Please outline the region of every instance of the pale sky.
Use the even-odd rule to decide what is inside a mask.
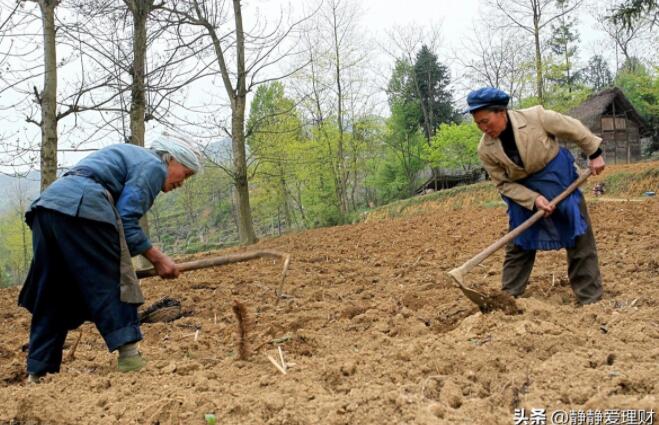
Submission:
[[[374,32],[382,32],[391,26],[411,23],[421,26],[426,26],[438,22],[442,24],[444,39],[448,43],[459,41],[463,34],[471,31],[473,19],[478,16],[479,0],[404,0],[400,1],[394,0],[359,0],[365,12],[363,19],[368,28]]]
[[[474,27],[485,8],[486,0],[345,0],[356,2],[363,12],[360,21],[365,36],[384,44],[387,40],[386,32],[394,27],[418,27],[421,31],[440,24],[442,31],[439,60],[450,67],[453,82],[461,82],[462,72],[451,58],[457,54],[469,55],[472,53],[461,48],[465,39],[473,37]],[[611,67],[615,67],[615,51],[613,43],[608,40],[603,32],[598,29],[593,18],[588,15],[589,8],[596,7],[613,0],[585,0],[591,4],[583,7],[578,14],[580,39],[579,48],[579,63],[584,64],[594,53],[603,54]],[[281,9],[297,12],[310,7],[308,0],[250,0],[245,2],[244,21],[247,29],[254,20],[249,8],[258,8],[263,16],[269,21],[277,18]],[[374,47],[374,54],[382,64],[377,71],[386,79],[393,65],[391,59]],[[454,99],[459,107],[464,99],[464,87],[462,91],[456,90]],[[60,161],[68,163],[78,154],[64,156],[60,153]],[[34,140],[39,140],[38,129],[35,128]],[[43,82],[37,79],[36,86],[41,87]],[[4,110],[3,115],[11,112]],[[0,120],[9,121],[0,116]],[[21,118],[20,124],[25,125]]]

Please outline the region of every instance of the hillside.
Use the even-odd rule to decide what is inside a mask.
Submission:
[[[506,211],[489,183],[428,195],[374,211],[361,224],[306,231],[260,242],[254,249],[275,249],[290,253],[293,261],[279,298],[281,263],[261,260],[186,273],[174,282],[153,278],[142,281],[148,305],[165,296],[180,299],[187,316],[170,323],[144,324],[145,339],[140,348],[150,362],[141,373],[123,375],[115,371],[115,360],[92,325],[86,323],[74,359],[65,361],[61,374],[48,376],[41,385],[25,384],[23,345],[27,342],[30,314],[16,306],[17,287],[0,291],[0,423],[41,424],[205,424],[204,414],[215,413],[219,424],[511,424],[514,408],[546,409],[548,417],[554,411],[656,411],[659,404],[659,320],[659,199],[640,196],[646,191],[659,189],[659,162],[609,168],[600,179],[606,179],[612,191],[603,198],[589,198],[589,208],[597,241],[605,288],[604,300],[594,305],[577,307],[567,279],[565,252],[539,253],[527,293],[516,302],[525,311],[517,316],[497,311],[484,315],[454,287],[445,272],[463,263],[506,232]],[[467,284],[492,294],[499,288],[502,255],[500,251],[469,275]],[[251,357],[246,361],[236,360],[236,320],[231,309],[235,299],[244,304],[252,321],[247,333]],[[278,357],[277,346],[294,366],[283,376],[265,356]],[[198,258],[238,251],[233,249],[194,255]],[[80,332],[70,332],[65,357]]]
[[[20,178],[8,175],[0,174],[0,214],[5,212],[11,208],[15,207],[16,202],[19,198],[21,196],[31,200],[39,193],[40,181],[40,173],[33,171],[26,176]]]

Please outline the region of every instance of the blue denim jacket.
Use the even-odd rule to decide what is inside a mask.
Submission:
[[[32,203],[26,214],[26,221],[30,224],[32,210],[38,207],[54,210],[64,214],[111,224],[116,227],[116,221],[112,206],[105,193],[106,188],[112,196],[122,221],[130,254],[134,256],[142,253],[152,246],[139,224],[139,220],[151,207],[156,197],[162,189],[167,176],[167,167],[157,154],[147,149],[129,144],[117,144],[103,148],[80,161],[74,168],[88,170],[90,175],[65,175],[54,182]]]

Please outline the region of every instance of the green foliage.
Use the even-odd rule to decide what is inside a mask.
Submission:
[[[545,93],[545,103],[544,108],[563,113],[566,113],[586,100],[591,93],[592,95],[592,89],[580,85],[572,88],[571,90],[564,86],[553,87],[553,89]]]
[[[659,67],[655,67],[653,76],[645,67],[638,66],[634,71],[628,69],[624,69],[619,72],[615,79],[616,86],[620,87],[632,103],[639,113],[648,118],[659,117]]]
[[[393,113],[387,121],[386,134],[383,135],[384,144],[380,146],[381,154],[368,161],[369,174],[365,181],[366,186],[375,192],[377,203],[383,203],[409,196],[414,193],[418,173],[425,165],[421,158],[423,147],[426,143],[419,128],[418,116],[420,108],[418,102],[407,102],[400,98],[394,98],[391,107]]]
[[[28,270],[31,259],[32,252],[31,243],[31,233],[29,227],[25,224],[22,211],[15,210],[0,217],[0,287],[7,287],[22,284]]]
[[[474,123],[462,123],[460,124],[442,124],[437,133],[431,142],[431,146],[424,148],[424,159],[428,161],[432,167],[438,167],[452,169],[459,169],[467,172],[480,164],[477,152],[478,145],[481,137],[481,133]]]
[[[605,59],[600,55],[594,55],[589,61],[587,66],[581,71],[583,83],[597,92],[602,90],[607,87],[611,86],[613,80],[613,76]]]
[[[259,87],[251,104],[248,126],[251,132],[248,142],[254,160],[251,169],[254,175],[250,185],[253,210],[255,221],[263,223],[260,230],[264,233],[274,233],[291,228],[325,226],[346,223],[351,212],[366,204],[365,196],[357,196],[371,170],[367,160],[378,155],[375,145],[383,139],[382,121],[371,117],[352,117],[341,134],[334,118],[329,117],[325,122],[319,123],[303,132],[303,126],[293,101],[285,97],[284,88],[279,82]]]
[[[426,138],[430,140],[440,123],[444,123],[456,121],[456,113],[453,107],[452,100],[452,94],[448,87],[450,82],[450,78],[448,68],[439,62],[437,57],[427,46],[423,45],[419,52],[417,53],[413,71],[418,87],[417,95],[421,105],[425,112],[422,116],[419,122],[424,130]]]
[[[556,56],[557,64],[551,64],[548,71],[545,72],[545,78],[562,86],[567,86],[569,92],[578,81],[580,77],[578,72],[575,72],[574,65],[574,61],[577,51],[576,43],[579,39],[579,35],[575,28],[577,20],[564,15],[558,19],[557,24],[552,24],[552,34],[548,43],[551,50]]]
[[[271,233],[272,229],[292,228],[300,225],[302,220],[293,205],[294,183],[300,154],[305,152],[299,148],[302,126],[293,101],[285,97],[283,85],[277,81],[273,83],[259,86],[251,105],[249,119],[247,123],[249,135],[247,142],[254,160],[250,169],[254,175],[251,181],[251,200],[253,208],[253,219],[259,224],[263,233]]]
[[[413,65],[409,63],[406,59],[397,59],[395,62],[394,68],[386,90],[388,98],[389,104],[391,107],[395,103],[416,103],[419,108],[418,99],[416,91],[414,76],[414,70]],[[421,114],[420,108],[416,113]]]
[[[539,105],[540,103],[539,98],[536,96],[531,96],[520,99],[518,109],[523,109]]]
[[[378,202],[386,202],[412,195],[417,184],[418,173],[427,165],[423,159],[423,147],[428,145],[440,123],[456,121],[456,114],[452,104],[452,95],[448,88],[450,80],[446,66],[440,64],[436,55],[432,53],[425,44],[417,53],[414,64],[404,59],[397,60],[388,85],[387,91],[391,114],[387,122],[387,132],[384,138],[383,153],[376,158],[370,160],[368,165],[371,172],[365,181],[366,186],[375,192]]]
[[[170,253],[186,253],[206,250],[234,244],[238,242],[238,236],[233,214],[233,207],[231,195],[232,185],[230,177],[216,166],[207,163],[202,174],[196,175],[187,180],[181,188],[168,193],[159,195],[147,215],[149,224],[150,238],[164,250]]]
[[[649,154],[654,151],[659,150],[659,67],[655,67],[652,73],[642,66],[636,66],[634,70],[626,68],[620,71],[616,77],[615,84],[622,89],[626,96],[646,121],[651,130],[654,143],[649,147],[649,151],[644,154]]]
[[[590,88],[579,85],[570,90],[564,86],[555,86],[549,91],[545,92],[545,99],[544,108],[562,113],[566,113],[573,108],[577,106],[585,100],[593,92]],[[520,104],[520,109],[528,108],[539,104],[537,97],[530,97],[521,99]]]
[[[653,22],[657,22],[659,15],[659,2],[656,0],[624,0],[621,4],[614,9],[611,18],[615,23],[621,23],[626,30],[631,30],[635,24],[645,16],[649,17]]]
[[[424,164],[420,159],[421,147],[426,143],[419,133],[415,136],[417,149],[417,155],[404,157],[404,153],[390,148],[387,149],[384,156],[372,161],[369,165],[373,171],[365,181],[365,185],[373,190],[378,204],[388,203],[392,201],[410,196],[414,193],[418,172],[423,168]]]

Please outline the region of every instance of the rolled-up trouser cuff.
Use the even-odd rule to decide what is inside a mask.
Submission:
[[[134,324],[116,330],[104,335],[103,336],[110,352],[114,351],[123,345],[139,341],[143,339],[143,337],[139,325]]]
[[[48,373],[58,373],[60,370],[60,362],[56,363],[48,363],[44,362],[34,359],[28,357],[27,362],[27,372],[34,375],[38,376],[42,376]]]

